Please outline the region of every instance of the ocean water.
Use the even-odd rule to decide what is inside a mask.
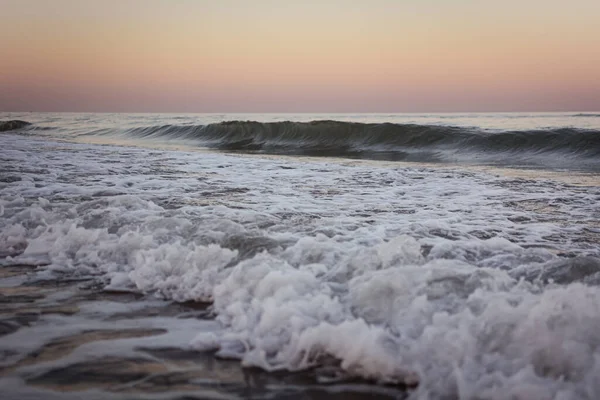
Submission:
[[[208,115],[0,113],[0,392],[4,398],[364,398],[371,396],[415,399],[600,399],[600,163],[600,113],[500,114]]]

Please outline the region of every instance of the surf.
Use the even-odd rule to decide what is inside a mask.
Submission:
[[[91,128],[76,131],[77,138],[90,138],[97,137],[121,139],[143,143],[148,141],[202,147],[221,151],[351,158],[395,161],[452,163],[592,171],[600,171],[600,130],[587,128],[561,127],[514,130],[484,129],[477,127],[406,123],[378,122],[355,122],[324,119],[307,122],[287,121],[263,122],[248,120],[235,120],[203,124],[166,124],[142,126]],[[34,133],[48,128],[25,121],[13,120],[0,123],[0,131],[7,133]]]

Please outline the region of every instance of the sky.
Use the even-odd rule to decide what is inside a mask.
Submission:
[[[0,0],[0,111],[165,112],[429,112],[600,111],[600,0],[300,0]]]

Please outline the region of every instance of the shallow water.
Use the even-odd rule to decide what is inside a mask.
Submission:
[[[470,166],[222,153],[176,143],[68,135],[73,119],[93,118],[117,125],[123,116],[2,115],[61,127],[63,135],[8,133],[0,134],[0,293],[2,320],[0,327],[0,388],[11,398],[51,396],[182,398],[281,397],[297,398],[385,396],[414,399],[594,399],[599,397],[600,351],[600,191],[596,174]],[[507,126],[518,123],[490,115],[478,121],[485,129],[488,119]],[[130,116],[151,124],[164,123],[163,116]],[[475,123],[466,115],[460,123]],[[228,116],[212,116],[215,122]]]

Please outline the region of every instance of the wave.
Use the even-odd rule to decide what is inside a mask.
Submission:
[[[600,131],[587,129],[568,128],[491,132],[473,128],[431,125],[382,123],[363,123],[323,120],[308,122],[280,122],[232,121],[203,125],[168,125],[134,128],[122,132],[125,136],[143,139],[180,140],[192,141],[203,146],[224,150],[349,157],[415,161],[446,161],[453,158],[463,159],[467,156],[481,160],[505,157],[508,153],[512,157],[522,158],[533,157],[542,158],[551,154],[559,154],[573,158],[583,158],[592,159],[600,155]],[[111,134],[111,130],[102,130],[91,134]]]
[[[228,151],[253,152],[280,154],[358,158],[397,161],[440,162],[464,162],[480,164],[509,165],[521,166],[526,165],[547,168],[562,168],[600,171],[600,130],[567,127],[561,128],[502,131],[491,131],[478,128],[436,125],[384,123],[365,123],[330,120],[318,120],[309,122],[283,121],[279,122],[231,121],[201,125],[159,125],[121,129],[109,128],[86,131],[83,135],[96,136],[126,137],[126,139],[171,141]],[[13,120],[0,122],[0,131],[26,130],[33,131],[52,129],[33,125],[27,121]]]
[[[552,151],[561,149],[579,152],[586,152],[592,155],[600,154],[600,131],[574,128],[545,129],[521,131],[487,132],[476,129],[447,126],[383,123],[360,123],[324,120],[308,122],[293,122],[289,121],[264,123],[252,121],[233,121],[204,125],[193,125],[187,126],[169,125],[134,128],[126,131],[126,135],[145,138],[189,139],[205,142],[213,147],[246,150],[257,150],[273,148],[305,148],[359,151],[365,149],[393,150],[399,148],[417,148],[441,146],[475,147],[492,150],[521,150]]]
[[[577,113],[579,114],[574,114],[573,117],[600,117],[600,113]]]
[[[7,121],[0,121],[0,132],[4,132],[9,131],[21,129],[32,126],[33,125],[29,122],[21,120],[11,120]]]

